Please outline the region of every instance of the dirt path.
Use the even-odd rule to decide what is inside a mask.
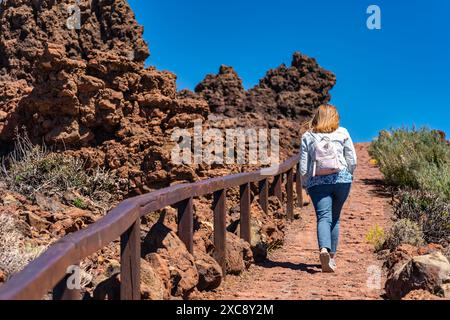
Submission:
[[[369,164],[369,156],[367,152],[367,144],[360,144],[356,146],[359,160],[359,165],[355,175],[355,179],[350,197],[345,206],[342,214],[340,244],[337,257],[338,269],[335,274],[326,274],[321,272],[318,257],[315,214],[311,204],[302,210],[302,220],[293,222],[288,226],[284,246],[269,255],[269,260],[261,265],[252,266],[249,271],[238,277],[228,276],[225,282],[216,293],[207,294],[204,298],[211,299],[380,299],[381,289],[370,289],[367,284],[368,279],[371,274],[369,270],[381,270],[381,262],[377,260],[372,250],[372,246],[366,243],[365,237],[369,229],[376,225],[385,227],[389,220],[389,198],[383,195],[379,187],[379,182],[382,177],[378,169]],[[381,287],[385,286],[382,280]]]

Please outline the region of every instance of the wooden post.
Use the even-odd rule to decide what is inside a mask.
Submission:
[[[274,177],[273,186],[273,195],[277,197],[280,201],[283,201],[282,192],[282,176],[281,174]]]
[[[75,265],[70,267],[73,267],[67,270],[73,273],[68,274],[54,287],[53,292],[53,300],[81,300],[81,294],[80,287],[76,288],[77,286],[81,284],[81,272],[80,274],[79,264]],[[70,288],[71,286],[75,286],[75,288]]]
[[[291,168],[287,173],[286,191],[287,195],[287,218],[292,221],[293,219],[293,169]]]
[[[140,300],[140,250],[141,246],[140,241],[140,217],[133,224],[121,237],[121,271],[120,280],[121,278],[120,296],[121,300]]]
[[[298,207],[302,208],[303,206],[303,195],[302,178],[300,168],[300,163],[297,164],[296,177],[296,187],[297,199],[297,203]]]
[[[224,276],[226,273],[226,189],[214,192],[213,208],[214,218],[214,243],[215,249],[214,256],[216,260],[222,268]]]
[[[193,251],[193,199],[191,196],[190,198],[180,202],[178,205],[178,235],[185,245],[188,250],[192,255]]]
[[[259,182],[259,203],[261,207],[265,213],[268,213],[268,178],[264,179]]]
[[[247,183],[240,186],[240,237],[245,241],[251,244],[251,202],[250,187],[250,183]]]

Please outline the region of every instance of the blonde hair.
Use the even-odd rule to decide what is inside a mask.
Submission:
[[[317,110],[313,118],[310,123],[310,130],[316,133],[330,133],[334,131],[339,128],[340,124],[340,117],[336,107],[332,105],[321,105]]]

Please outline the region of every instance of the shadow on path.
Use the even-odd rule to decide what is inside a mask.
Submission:
[[[389,189],[385,184],[383,179],[372,179],[366,178],[360,180],[366,185],[374,186],[374,190],[370,190],[369,192],[373,193],[378,196],[389,198],[392,196],[392,192]]]
[[[267,260],[265,261],[257,264],[260,266],[266,268],[278,268],[276,267],[285,268],[306,272],[311,274],[320,273],[321,271],[321,265],[319,264],[309,264],[301,263],[297,264],[289,262],[281,262],[275,261]]]

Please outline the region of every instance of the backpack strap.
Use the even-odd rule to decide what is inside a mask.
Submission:
[[[310,134],[313,138],[315,140],[318,142],[320,142],[316,137],[314,133],[311,131],[309,132]]]

